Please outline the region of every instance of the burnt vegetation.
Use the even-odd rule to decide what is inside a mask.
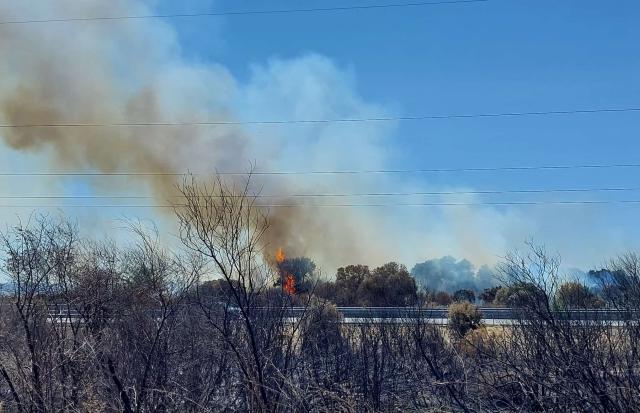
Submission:
[[[124,248],[109,242],[96,243],[80,239],[73,224],[40,216],[6,231],[1,238],[4,254],[3,270],[11,288],[2,298],[0,317],[0,399],[3,410],[21,412],[75,412],[98,411],[145,412],[360,412],[364,411],[493,412],[624,412],[640,410],[640,327],[637,316],[640,302],[640,256],[629,254],[613,260],[606,268],[589,274],[596,283],[591,289],[578,282],[565,282],[560,273],[559,259],[532,245],[528,253],[508,255],[496,271],[502,286],[476,291],[467,287],[453,292],[421,290],[405,267],[393,262],[373,269],[359,264],[340,268],[332,282],[314,279],[315,264],[307,259],[282,259],[277,266],[268,255],[262,238],[269,222],[245,187],[229,187],[219,180],[209,185],[187,180],[181,188],[184,202],[176,206],[181,248],[167,250],[154,232],[135,227],[136,244]],[[336,306],[396,306],[420,308],[448,305],[449,326],[438,325],[422,318],[384,322],[373,320],[346,323]],[[485,326],[475,301],[476,295],[488,305],[514,307],[514,319],[505,326]],[[620,319],[567,319],[566,313],[576,309],[605,308],[620,310]],[[284,274],[291,279],[296,291],[282,289]]]

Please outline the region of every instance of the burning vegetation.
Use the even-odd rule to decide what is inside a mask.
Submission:
[[[283,266],[286,258],[283,248],[279,247],[275,255],[277,268],[278,268],[280,283],[282,290],[289,295],[292,296],[296,294],[296,284],[294,275],[290,274]]]

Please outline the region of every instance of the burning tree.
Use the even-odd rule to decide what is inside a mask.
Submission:
[[[282,248],[278,248],[275,255],[279,278],[278,282],[283,291],[291,295],[298,293],[309,291],[309,278],[314,274],[316,267],[315,263],[310,259],[306,257],[301,257],[287,258]]]
[[[281,289],[289,295],[292,296],[296,294],[296,280],[294,275],[287,271],[285,263],[286,263],[286,256],[282,248],[278,248],[275,256],[279,274]]]

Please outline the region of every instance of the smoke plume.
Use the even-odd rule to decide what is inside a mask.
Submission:
[[[252,66],[247,80],[240,81],[222,64],[194,62],[184,57],[175,30],[161,18],[128,20],[38,24],[0,24],[0,123],[25,126],[0,129],[0,138],[22,162],[28,158],[34,171],[57,171],[156,174],[121,177],[84,178],[70,186],[52,178],[42,178],[40,191],[72,193],[78,185],[91,194],[151,194],[154,204],[166,204],[177,180],[172,174],[190,172],[212,174],[216,171],[246,171],[253,162],[259,170],[351,170],[384,168],[395,125],[388,123],[327,123],[264,125],[255,124],[202,126],[116,126],[122,123],[184,123],[202,121],[237,121],[287,119],[375,118],[394,115],[383,107],[364,100],[356,92],[356,80],[351,68],[342,68],[326,57],[310,53],[292,58],[275,58]],[[393,260],[410,262],[426,254],[457,253],[485,264],[493,252],[477,246],[505,244],[498,234],[488,243],[475,241],[486,237],[489,220],[508,227],[512,219],[490,211],[450,215],[439,210],[376,208],[311,208],[303,204],[385,203],[399,200],[371,196],[366,198],[297,198],[300,208],[274,208],[269,212],[271,226],[266,241],[269,255],[282,246],[289,256],[308,255],[330,274],[332,268],[354,263],[377,265]],[[415,190],[412,182],[375,174],[371,175],[312,175],[260,176],[253,186],[264,194],[321,193],[348,193]],[[146,2],[134,0],[97,1],[62,0],[54,2],[13,1],[0,3],[1,20],[153,14]],[[74,209],[73,214],[99,215],[106,211]],[[46,127],[34,125],[81,124],[103,125],[75,127]],[[291,199],[272,198],[265,202],[274,204],[291,203]],[[453,237],[449,228],[461,226],[462,237]],[[160,209],[149,213],[162,220]]]
[[[420,285],[426,288],[436,291],[444,291],[452,293],[460,289],[468,289],[479,291],[497,285],[498,281],[493,270],[486,266],[481,266],[477,271],[472,263],[465,259],[458,261],[454,258],[450,256],[446,256],[439,259],[432,259],[415,265],[411,271],[411,273]]]
[[[349,75],[344,75],[326,58],[310,55],[288,61],[274,60],[263,67],[255,66],[249,84],[240,86],[226,68],[215,64],[196,64],[183,59],[173,28],[158,20],[136,20],[132,21],[6,25],[0,27],[0,63],[0,118],[3,124],[17,126],[3,129],[0,134],[7,147],[22,153],[35,153],[44,156],[49,165],[42,165],[38,171],[129,172],[136,174],[156,174],[108,180],[93,179],[90,184],[114,194],[130,191],[132,187],[149,188],[157,204],[164,204],[175,191],[176,177],[169,174],[188,172],[212,173],[216,170],[244,171],[254,159],[259,169],[313,169],[314,165],[342,168],[357,168],[378,164],[380,159],[376,144],[385,129],[379,127],[358,129],[365,137],[357,146],[359,158],[351,150],[341,155],[335,149],[346,136],[356,132],[347,126],[255,127],[250,130],[241,126],[116,126],[123,123],[180,123],[198,121],[236,121],[259,118],[323,117],[376,115],[381,113],[376,106],[366,104],[351,92]],[[353,237],[367,234],[367,213],[356,215],[343,209],[317,208],[272,209],[268,248],[285,247],[291,255],[312,254],[322,262],[347,262],[374,251],[369,242],[358,241]],[[5,20],[33,17],[130,15],[149,13],[144,3],[130,0],[108,2],[64,0],[36,7],[28,2],[5,2],[0,5],[0,16]],[[256,184],[266,193],[314,192],[352,190],[355,183],[329,179],[320,182],[293,177],[289,179],[266,179]],[[45,127],[54,124],[97,124],[101,126],[63,127]],[[288,199],[274,199],[272,203],[289,203]]]
[[[52,170],[151,173],[168,174],[185,171],[186,167],[211,171],[214,165],[220,168],[232,166],[234,159],[241,157],[246,143],[246,136],[237,127],[227,126],[205,129],[186,126],[166,127],[131,127],[117,126],[95,127],[28,127],[30,125],[69,124],[109,124],[132,122],[189,122],[203,117],[214,120],[229,120],[223,102],[233,81],[223,68],[215,67],[201,67],[180,64],[178,47],[171,31],[162,24],[143,21],[132,24],[80,24],[7,25],[0,28],[0,53],[6,57],[0,64],[0,115],[5,124],[25,126],[3,130],[2,136],[7,145],[16,150],[48,153]],[[3,18],[44,13],[66,16],[85,16],[138,13],[144,11],[137,3],[126,1],[105,2],[93,1],[84,2],[63,1],[55,3],[55,10],[29,7],[17,2],[6,3],[0,6],[0,14]],[[152,186],[159,199],[165,198],[173,186],[172,178],[160,176],[154,179],[144,178],[144,184]]]

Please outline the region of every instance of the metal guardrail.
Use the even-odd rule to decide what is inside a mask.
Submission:
[[[443,319],[448,318],[448,308],[387,307],[337,307],[337,311],[341,314],[344,319],[356,319],[365,320],[369,319],[382,320],[394,320]],[[554,318],[562,320],[597,321],[617,321],[640,320],[640,311],[626,311],[611,309],[577,309],[568,311],[554,311]],[[508,320],[527,319],[526,313],[516,308],[479,307],[483,320]],[[63,305],[51,305],[48,311],[50,318],[60,318],[73,319],[80,318],[81,314],[77,310],[69,308]],[[285,311],[285,316],[295,318],[303,316],[309,310],[302,307],[293,307]],[[160,310],[150,310],[153,316],[156,312],[160,317]],[[269,307],[257,310],[270,311]],[[234,314],[234,307],[229,310]],[[279,310],[278,314],[283,315]]]
[[[368,318],[383,319],[440,319],[448,317],[448,308],[420,308],[390,307],[337,307],[338,312],[345,318],[357,318],[364,319]],[[621,321],[639,319],[639,312],[624,311],[612,309],[577,309],[568,311],[555,311],[554,315],[556,319],[595,321]],[[522,318],[526,318],[526,313],[516,308],[479,307],[483,319],[500,320],[512,320]],[[302,315],[304,309],[300,308],[292,308],[293,316]]]

